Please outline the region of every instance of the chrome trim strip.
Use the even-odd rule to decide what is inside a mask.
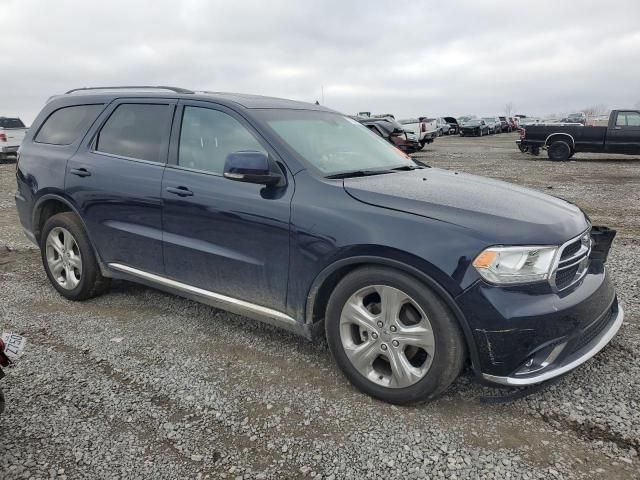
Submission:
[[[561,375],[577,367],[593,357],[606,346],[619,330],[624,320],[624,312],[621,306],[618,304],[618,313],[614,322],[606,332],[600,338],[598,342],[582,355],[569,363],[550,370],[535,376],[526,378],[521,378],[497,376],[482,373],[484,379],[494,383],[511,386],[528,386],[546,381]]]
[[[586,268],[569,283],[560,290],[556,285],[556,275],[559,269],[563,269],[567,266],[564,265],[560,267],[562,253],[567,246],[581,239],[587,232],[590,236],[591,226],[589,223],[589,227],[579,235],[569,240],[558,247],[551,271],[552,272],[549,278],[549,283],[553,291],[558,292],[566,289],[575,284],[583,278],[587,271]],[[588,252],[584,258],[588,258],[591,252],[592,241],[590,239]],[[570,259],[565,259],[564,262],[571,259],[574,257],[570,257]]]
[[[587,247],[581,244],[580,248],[575,254],[570,257],[564,259],[560,259],[559,264],[559,268],[564,268],[575,264],[579,262],[583,257],[588,256],[590,252],[591,246]],[[581,235],[580,239],[581,241],[582,237]]]
[[[575,140],[573,136],[567,133],[557,132],[555,133],[553,133],[547,136],[544,143],[544,147],[546,148],[548,144],[548,140],[553,136],[557,136],[562,135],[567,136],[571,138],[573,148],[575,148]]]
[[[210,299],[216,302],[245,310],[252,313],[286,322],[292,324],[299,324],[296,320],[282,312],[238,299],[196,287],[186,284],[161,276],[116,263],[109,263],[108,266],[113,269],[171,288]]]

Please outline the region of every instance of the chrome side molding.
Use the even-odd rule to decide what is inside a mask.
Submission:
[[[272,319],[295,327],[299,322],[285,313],[269,308],[214,292],[203,289],[179,282],[162,276],[137,269],[126,265],[115,263],[109,263],[108,266],[114,270],[122,272],[145,280],[158,285],[164,287],[208,300],[222,308],[229,307],[229,309]]]

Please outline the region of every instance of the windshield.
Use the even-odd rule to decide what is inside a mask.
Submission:
[[[469,120],[469,121],[465,123],[465,125],[472,126],[477,126],[481,124],[481,121],[479,120]]]
[[[305,110],[265,109],[256,112],[267,125],[304,160],[327,176],[354,171],[388,170],[394,168],[409,166],[415,167],[415,163],[403,153],[356,121],[342,115],[329,112]]]

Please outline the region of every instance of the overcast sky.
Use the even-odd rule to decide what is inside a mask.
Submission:
[[[48,97],[74,87],[125,84],[167,84],[199,89],[253,93],[311,101],[320,100],[323,85],[325,105],[343,112],[395,113],[398,117],[423,115],[502,114],[506,103],[514,102],[516,113],[535,115],[575,111],[593,104],[605,104],[613,108],[634,106],[640,99],[640,1],[487,1],[353,1],[151,0],[147,1],[35,0],[0,0],[0,115],[17,114],[30,123]]]

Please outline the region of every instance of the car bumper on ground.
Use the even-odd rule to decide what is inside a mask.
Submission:
[[[588,360],[604,347],[618,331],[623,320],[623,312],[618,303],[612,283],[602,262],[598,260],[592,260],[584,277],[574,285],[563,291],[554,291],[547,283],[518,287],[499,287],[480,281],[459,296],[456,301],[464,313],[473,337],[475,352],[474,367],[485,382],[505,385],[520,386],[536,384],[564,374]]]

